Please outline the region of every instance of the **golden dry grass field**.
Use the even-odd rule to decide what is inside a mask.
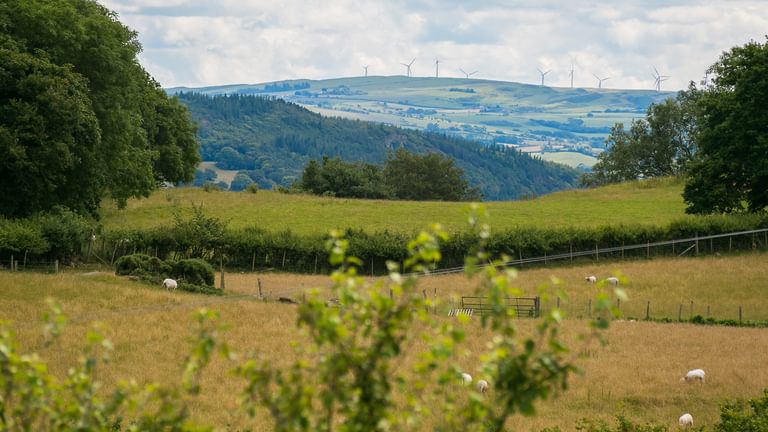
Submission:
[[[188,352],[193,330],[192,312],[204,304],[221,312],[221,321],[229,325],[223,336],[238,352],[256,350],[279,365],[292,359],[291,341],[300,337],[295,328],[295,307],[244,298],[232,299],[168,292],[107,274],[89,275],[68,272],[55,275],[0,272],[0,318],[11,320],[24,349],[38,351],[56,374],[62,374],[77,361],[86,329],[95,321],[102,322],[115,347],[109,367],[99,371],[98,377],[108,385],[118,379],[132,377],[140,381],[179,382],[184,355]],[[613,323],[607,334],[609,344],[603,348],[595,344],[584,350],[577,336],[586,328],[586,321],[578,318],[578,308],[562,304],[574,319],[564,321],[567,344],[586,355],[577,361],[585,374],[572,379],[569,391],[539,405],[539,414],[533,418],[514,417],[508,430],[537,430],[558,425],[563,431],[573,430],[579,418],[609,419],[621,411],[632,420],[673,426],[681,413],[692,412],[698,426],[716,422],[719,403],[726,398],[756,398],[768,384],[768,330],[623,321]],[[734,317],[729,311],[743,303],[746,319],[768,319],[768,253],[737,256],[626,262],[521,271],[517,281],[523,292],[532,293],[552,275],[561,278],[570,303],[576,305],[593,295],[595,287],[582,281],[587,273],[603,278],[619,269],[630,280],[625,287],[631,300],[621,307],[633,316],[644,312],[646,298],[652,300],[652,311],[676,316],[679,303],[695,299],[695,313],[702,305],[710,303],[714,317]],[[233,365],[218,359],[205,371],[202,396],[191,401],[194,417],[198,422],[217,426],[218,430],[250,428],[256,431],[270,430],[270,423],[263,414],[255,423],[238,413],[236,400],[243,383],[228,374]],[[226,274],[227,292],[232,295],[254,293],[258,277],[265,292],[298,296],[301,288],[328,286],[325,277],[278,274]],[[57,344],[46,348],[42,343],[39,318],[46,309],[45,297],[56,298],[72,321]],[[453,293],[468,294],[474,290],[462,275],[423,278],[419,284],[445,300]],[[484,349],[487,337],[473,317],[466,326],[468,355],[460,360],[467,371],[476,372],[476,355]],[[708,372],[706,385],[685,385],[677,382],[685,371],[700,367]],[[522,333],[530,331],[534,321],[519,320]],[[421,341],[409,345],[409,355],[422,347]]]

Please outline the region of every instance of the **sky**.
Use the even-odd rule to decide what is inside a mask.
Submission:
[[[230,84],[250,84],[295,79],[323,79],[364,75],[366,65],[369,75],[406,75],[405,63],[412,62],[412,76],[435,76],[437,58],[440,77],[464,77],[463,69],[477,78],[540,84],[543,70],[546,85],[569,87],[571,68],[575,87],[597,87],[597,77],[604,78],[603,88],[650,89],[654,84],[654,66],[667,80],[662,83],[662,90],[679,90],[703,79],[706,69],[727,49],[753,41],[765,42],[768,31],[768,0],[727,0],[705,1],[681,0],[615,0],[611,1],[499,0],[475,1],[439,0],[99,0],[104,5],[118,14],[119,20],[138,32],[143,49],[139,62],[165,87],[183,86],[194,87]]]

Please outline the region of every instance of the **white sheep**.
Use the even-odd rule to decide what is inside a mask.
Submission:
[[[471,375],[467,373],[462,373],[461,375],[462,383],[465,385],[469,385],[471,384],[473,379]]]
[[[177,281],[173,279],[168,278],[162,281],[162,287],[168,290],[175,290],[177,287]]]
[[[605,279],[608,283],[614,286],[618,286],[619,284],[619,279],[616,277],[609,277]]]
[[[687,413],[684,413],[679,419],[679,426],[682,427],[693,427],[693,418],[691,414]]]
[[[486,393],[488,389],[489,385],[487,381],[482,379],[477,382],[477,383],[476,387],[478,392],[482,393]]]
[[[695,369],[687,372],[685,376],[680,379],[681,382],[688,382],[688,383],[697,381],[701,383],[705,383],[705,374],[704,370],[700,369]]]
[[[590,283],[596,283],[597,279],[597,277],[593,275],[589,275],[591,276],[585,277],[585,281],[589,282]]]

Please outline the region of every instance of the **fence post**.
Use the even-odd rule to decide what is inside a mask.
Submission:
[[[283,269],[285,268],[286,252],[288,251],[284,250],[284,252],[282,260],[282,267]]]
[[[572,242],[569,242],[570,248],[570,258],[571,264],[573,261],[573,249]]]
[[[691,299],[690,306],[689,317],[692,318],[693,316],[693,311],[694,303]]]
[[[650,242],[648,239],[647,244],[647,258],[651,257],[650,256]]]
[[[255,250],[252,255],[252,272],[255,272],[256,254]]]
[[[389,290],[389,293],[390,299],[393,299],[393,291],[391,287]]]
[[[220,254],[219,258],[220,270],[220,289],[223,291],[225,288],[225,274],[223,264],[223,258]]]
[[[625,242],[626,241],[622,240],[622,245],[621,254],[622,261],[625,257]]]
[[[678,318],[678,322],[679,321],[683,320],[681,319],[682,315],[682,309],[683,307],[681,303],[679,306]]]
[[[731,252],[732,248],[732,236],[733,235],[729,236],[729,252]]]
[[[260,278],[257,278],[258,289],[259,293],[259,298],[262,299],[263,299],[262,288],[262,286]]]
[[[588,315],[591,319],[591,311],[592,299],[589,299],[588,302]]]
[[[599,261],[599,249],[597,241],[596,243],[596,248],[595,246],[596,256],[596,261]]]
[[[59,270],[59,261],[57,258],[54,263],[55,274],[58,274]]]
[[[742,320],[742,307],[743,306],[739,305],[739,321],[741,324]]]
[[[672,243],[672,250],[674,256],[676,254],[675,249],[675,241],[673,238]]]
[[[14,270],[14,255],[11,255],[10,262],[10,271],[13,272]]]
[[[710,307],[708,304],[707,309],[707,313],[706,317],[709,318],[710,316]]]
[[[621,302],[620,298],[617,298],[617,310],[620,311],[620,302]]]
[[[544,255],[544,262],[546,266],[547,263],[547,254],[545,250]]]
[[[699,251],[699,246],[698,233],[696,233],[695,242],[695,252],[698,257]]]
[[[648,320],[650,319],[649,315],[650,309],[650,301],[647,301],[646,311],[646,315],[645,319]]]
[[[520,249],[519,254],[520,266],[522,269],[523,265],[523,261],[522,252]]]
[[[25,250],[23,260],[23,268],[26,270],[27,255],[28,251],[29,250]]]
[[[318,257],[316,253],[315,257],[314,270],[314,274],[317,274],[317,271]]]
[[[556,306],[559,310],[560,306],[560,299],[559,295],[556,299]]]
[[[374,261],[375,260],[371,259],[371,276],[375,275],[374,274]]]

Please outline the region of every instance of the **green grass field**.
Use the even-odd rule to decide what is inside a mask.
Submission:
[[[0,301],[0,316],[12,321],[23,349],[37,351],[55,374],[62,377],[81,355],[85,331],[99,321],[114,344],[111,364],[98,370],[98,378],[108,388],[118,380],[133,377],[140,383],[155,381],[179,383],[183,361],[190,348],[193,311],[205,304],[220,312],[227,328],[221,336],[238,352],[256,350],[276,364],[285,364],[294,357],[288,342],[302,338],[295,327],[297,309],[289,305],[259,302],[250,297],[236,301],[177,292],[171,293],[106,273],[91,275],[68,272],[55,275],[0,272],[3,295]],[[720,403],[727,398],[754,398],[768,385],[768,369],[764,368],[768,333],[765,329],[716,327],[624,321],[613,323],[607,334],[607,346],[584,345],[578,336],[586,330],[586,322],[570,312],[562,331],[567,345],[583,355],[576,360],[584,375],[572,377],[569,390],[539,404],[537,417],[514,416],[508,423],[509,430],[539,431],[546,427],[559,427],[563,431],[573,431],[579,418],[611,420],[615,414],[622,413],[635,422],[662,424],[674,429],[676,420],[682,412],[692,412],[698,426],[708,426],[717,421]],[[703,303],[722,304],[724,309],[713,309],[719,314],[739,302],[750,302],[748,307],[762,312],[749,319],[764,318],[768,305],[768,270],[765,252],[740,256],[598,264],[521,271],[514,284],[529,293],[552,276],[560,276],[573,304],[594,295],[595,286],[584,283],[582,275],[595,273],[602,278],[617,269],[631,278],[626,288],[630,300],[622,309],[644,308],[646,299],[652,298],[659,313],[675,314],[678,302],[696,297]],[[235,364],[216,359],[204,373],[201,396],[190,400],[191,415],[198,423],[216,426],[216,430],[272,430],[267,414],[248,421],[237,408],[237,396],[243,384],[228,372]],[[229,294],[251,293],[257,276],[266,288],[280,293],[281,287],[328,286],[327,277],[278,274],[229,274],[227,283]],[[71,320],[57,344],[44,346],[39,317],[47,310],[45,297],[55,297]],[[474,318],[463,326],[467,332],[466,353],[459,358],[462,368],[477,375],[477,355],[485,349],[487,337]],[[442,298],[475,290],[463,276],[454,275],[419,280],[428,292],[438,286]],[[706,385],[687,385],[677,382],[687,370],[700,367],[707,371]],[[405,363],[411,362],[424,341],[409,343]],[[535,321],[519,320],[520,334],[529,334]]]
[[[190,211],[192,205],[202,205],[206,214],[217,217],[227,222],[230,228],[257,226],[270,231],[290,230],[298,234],[326,233],[332,229],[356,228],[372,232],[385,230],[410,233],[425,228],[427,223],[440,222],[451,232],[465,229],[469,205],[465,203],[444,202],[377,201],[283,194],[272,191],[260,191],[256,194],[244,192],[206,192],[200,189],[180,188],[157,191],[150,198],[129,200],[126,210],[117,210],[113,204],[106,203],[102,208],[101,219],[106,228],[145,228],[173,224],[173,211]],[[497,230],[519,226],[559,227],[566,226],[591,226],[629,224],[666,224],[673,220],[686,217],[681,196],[682,182],[670,179],[656,179],[642,182],[633,182],[599,188],[564,191],[525,201],[489,202],[485,204],[490,216],[489,223]]]

